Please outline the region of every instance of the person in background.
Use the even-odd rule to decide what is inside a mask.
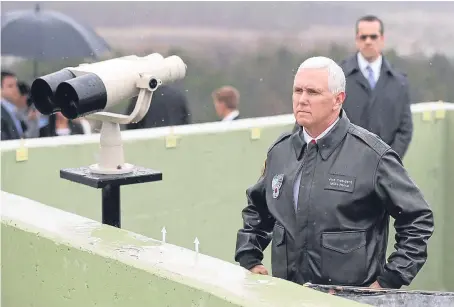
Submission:
[[[18,105],[21,103],[19,90],[18,88],[16,75],[13,72],[3,71],[1,73],[1,140],[9,140],[18,139],[24,137],[24,123],[22,123],[18,114],[18,110],[24,106]]]
[[[158,127],[173,126],[191,124],[191,117],[186,96],[180,88],[174,85],[162,85],[154,92],[152,98],[149,110],[142,120],[137,123],[132,123],[125,125],[127,130],[136,129],[153,128]],[[134,108],[138,97],[134,97],[130,102],[130,103],[126,111],[129,115]]]
[[[84,134],[84,129],[81,124],[76,120],[70,120],[63,116],[61,112],[58,112],[50,115],[49,116],[48,124],[40,129],[40,137],[46,137],[63,136],[80,134]]]
[[[411,142],[413,130],[412,116],[410,107],[409,84],[407,76],[393,68],[383,54],[385,38],[383,21],[375,16],[370,15],[359,18],[356,23],[356,43],[357,53],[342,61],[340,65],[345,73],[347,85],[345,101],[343,107],[352,123],[360,126],[377,135],[386,143],[403,159]]]
[[[24,136],[26,138],[35,138],[39,137],[40,123],[40,113],[36,109],[33,104],[30,97],[30,87],[24,82],[18,82],[19,95],[19,101],[18,105],[22,106],[18,110],[18,116],[23,124]]]
[[[240,117],[238,108],[239,104],[240,96],[239,91],[235,88],[231,86],[225,86],[220,88],[213,91],[212,96],[213,101],[216,112],[221,121],[230,121],[239,119]]]

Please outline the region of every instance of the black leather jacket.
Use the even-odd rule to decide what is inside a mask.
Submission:
[[[272,240],[272,275],[301,284],[305,283],[362,286],[368,286],[377,280],[382,287],[395,288],[410,284],[427,259],[427,243],[434,230],[433,213],[418,188],[409,177],[399,157],[391,148],[375,135],[351,123],[343,110],[338,122],[329,133],[315,144],[305,144],[301,129],[292,134],[287,132],[273,144],[268,152],[264,172],[256,184],[247,190],[248,204],[242,213],[245,226],[238,231],[235,258],[247,270],[262,262],[264,250]],[[396,237],[396,249],[386,262],[389,215],[395,219]],[[295,181],[300,170],[302,174],[297,205],[293,193]]]

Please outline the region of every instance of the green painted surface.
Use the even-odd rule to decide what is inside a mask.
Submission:
[[[229,261],[233,261],[236,231],[241,225],[241,210],[245,204],[245,188],[258,180],[268,147],[283,130],[290,129],[290,125],[286,127],[270,128],[262,131],[260,140],[250,141],[248,130],[208,135],[190,135],[181,137],[178,148],[166,149],[164,139],[151,139],[144,141],[125,142],[125,153],[127,160],[136,164],[161,170],[163,174],[163,181],[122,187],[121,193],[122,209],[122,228],[160,239],[162,227],[166,226],[168,242],[191,249],[196,236],[200,239],[202,252]],[[97,144],[46,148],[29,148],[29,161],[19,163],[15,163],[15,151],[2,153],[2,189],[50,205],[100,221],[101,217],[101,191],[64,180],[59,178],[59,169],[69,167],[76,167],[93,163],[97,148]]]
[[[443,256],[444,268],[443,275],[445,284],[449,290],[454,291],[454,225],[453,221],[454,213],[454,111],[447,114],[448,119],[447,121],[448,128],[446,134],[446,147],[445,158],[446,163],[445,168],[446,172],[445,181],[445,210],[440,218],[445,220],[443,227],[444,241],[443,239],[444,247],[444,252]]]
[[[2,192],[2,302],[2,306],[36,306],[40,307],[69,306],[192,306],[220,307],[229,306],[249,306],[253,307],[270,306],[326,307],[331,306],[345,307],[368,306],[313,290],[280,279],[252,274],[238,266],[179,247],[161,242],[120,229],[113,228],[79,216],[14,195]]]
[[[410,289],[437,290],[443,291],[447,290],[454,291],[454,283],[446,283],[442,276],[450,275],[454,276],[454,269],[447,267],[447,263],[444,260],[445,254],[454,251],[449,249],[444,242],[447,234],[444,230],[448,220],[445,212],[448,206],[446,199],[445,178],[451,177],[451,180],[454,179],[454,173],[449,173],[447,166],[446,152],[447,148],[446,138],[448,131],[449,119],[438,120],[434,118],[436,114],[432,114],[433,121],[424,121],[422,113],[417,113],[413,116],[415,127],[415,134],[408,153],[404,159],[404,163],[410,175],[422,190],[426,199],[434,210],[435,228],[434,234],[429,242],[428,251],[428,260],[411,285]],[[395,232],[393,226],[393,220],[391,220],[389,241],[388,248],[388,256],[394,249],[394,238]],[[454,112],[450,112],[451,116]]]
[[[163,181],[122,187],[122,227],[149,237],[160,238],[162,226],[167,227],[167,242],[187,248],[193,248],[194,237],[200,238],[200,252],[232,263],[237,230],[241,225],[241,211],[246,201],[245,190],[256,181],[262,168],[267,149],[280,133],[293,127],[290,123],[262,128],[260,140],[251,140],[249,129],[215,133],[182,135],[176,148],[167,149],[163,137],[138,140],[128,140],[132,134],[123,133],[126,159],[131,163],[163,171]],[[454,173],[451,156],[454,149],[454,111],[448,111],[444,119],[436,119],[433,111],[431,121],[424,121],[421,113],[414,113],[415,131],[413,141],[404,162],[411,176],[425,194],[435,213],[435,233],[429,244],[429,260],[412,285],[411,289],[438,290],[454,290],[454,260],[450,255],[454,254],[453,226],[449,218],[454,215],[454,192],[452,188]],[[99,146],[95,143],[42,148],[29,148],[29,161],[16,163],[14,151],[2,152],[2,190],[19,195],[96,220],[101,220],[101,191],[64,180],[59,178],[59,170],[63,168],[84,166],[94,162]],[[270,268],[270,250],[265,253],[265,265]],[[389,253],[394,242],[394,234],[391,230]]]

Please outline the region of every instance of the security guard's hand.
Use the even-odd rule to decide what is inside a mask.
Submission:
[[[268,272],[266,268],[264,267],[266,266],[261,265],[257,265],[250,269],[250,270],[252,273],[257,274],[264,275],[268,275]]]

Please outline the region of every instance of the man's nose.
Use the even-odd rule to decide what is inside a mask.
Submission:
[[[300,96],[298,102],[300,104],[307,104],[307,103],[308,99],[307,101],[308,96],[306,92],[304,91]]]

